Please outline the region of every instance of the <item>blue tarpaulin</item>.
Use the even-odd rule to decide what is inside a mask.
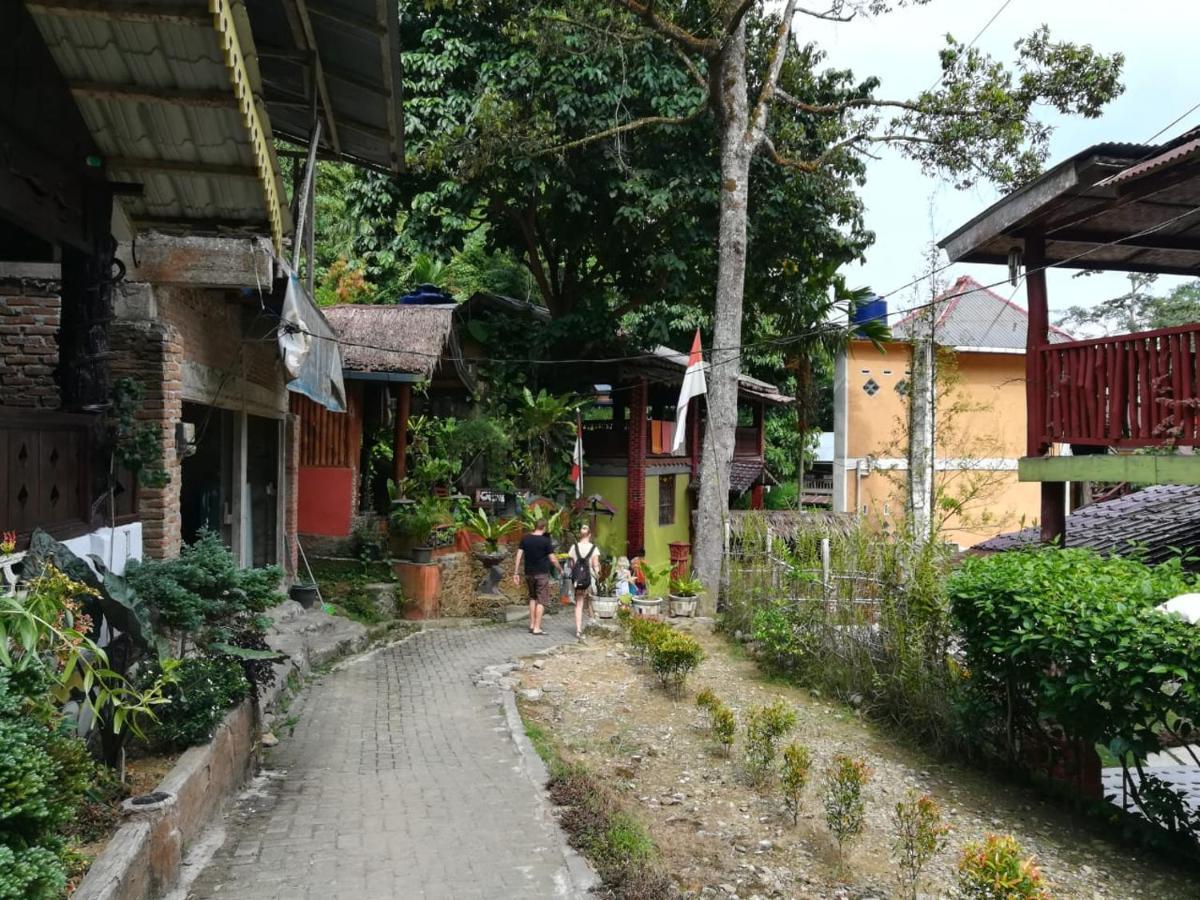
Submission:
[[[278,333],[278,342],[285,369],[289,377],[288,390],[307,396],[331,411],[342,412],[346,410],[345,391],[342,374],[342,360],[337,336],[295,275],[289,274]]]

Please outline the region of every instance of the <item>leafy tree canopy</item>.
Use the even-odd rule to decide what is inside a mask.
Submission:
[[[1116,297],[1110,298],[1090,307],[1071,306],[1058,321],[1058,325],[1070,331],[1078,331],[1081,335],[1130,333],[1200,322],[1200,279],[1178,285],[1165,294],[1156,294],[1152,291],[1158,276],[1151,274],[1130,273],[1129,278],[1129,290]]]

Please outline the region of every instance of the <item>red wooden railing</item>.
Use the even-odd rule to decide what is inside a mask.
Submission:
[[[1165,445],[1200,446],[1200,370],[1196,359],[1200,343],[1200,322],[1184,326],[1099,339],[1044,345],[1038,350],[1044,379],[1044,441],[1118,447],[1139,447]]]
[[[761,455],[759,443],[759,430],[757,426],[737,426],[735,434],[735,457],[757,457]]]

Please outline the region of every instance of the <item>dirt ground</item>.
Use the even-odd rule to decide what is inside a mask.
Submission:
[[[959,847],[988,833],[1010,833],[1037,859],[1057,898],[1200,898],[1200,875],[1171,868],[1160,856],[1107,840],[1095,827],[1020,787],[988,780],[982,773],[924,756],[889,740],[845,708],[763,678],[755,667],[703,622],[672,620],[702,641],[708,656],[678,699],[669,696],[615,635],[593,636],[559,654],[521,666],[523,687],[543,690],[538,700],[521,699],[524,714],[550,731],[570,759],[577,759],[621,790],[649,827],[671,872],[685,891],[696,897],[881,898],[895,896],[891,810],[910,788],[932,794],[941,806],[951,830],[949,846],[927,867],[922,896],[950,897]],[[796,827],[776,794],[748,787],[740,773],[741,733],[729,760],[717,750],[694,703],[696,692],[709,687],[740,716],[748,706],[783,698],[795,706],[799,723],[791,738],[812,748],[815,771]],[[847,853],[843,876],[839,877],[836,846],[824,825],[819,792],[820,772],[837,751],[865,757],[874,773],[868,789],[867,831]]]

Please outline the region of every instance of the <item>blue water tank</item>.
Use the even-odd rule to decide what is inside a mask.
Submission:
[[[420,284],[412,291],[398,298],[397,303],[403,305],[440,305],[454,303],[453,297],[431,284]]]
[[[852,324],[859,325],[871,322],[879,322],[886,328],[888,324],[888,305],[886,300],[878,296],[872,297],[856,305],[852,312]],[[861,335],[862,331],[856,331],[856,334]]]

